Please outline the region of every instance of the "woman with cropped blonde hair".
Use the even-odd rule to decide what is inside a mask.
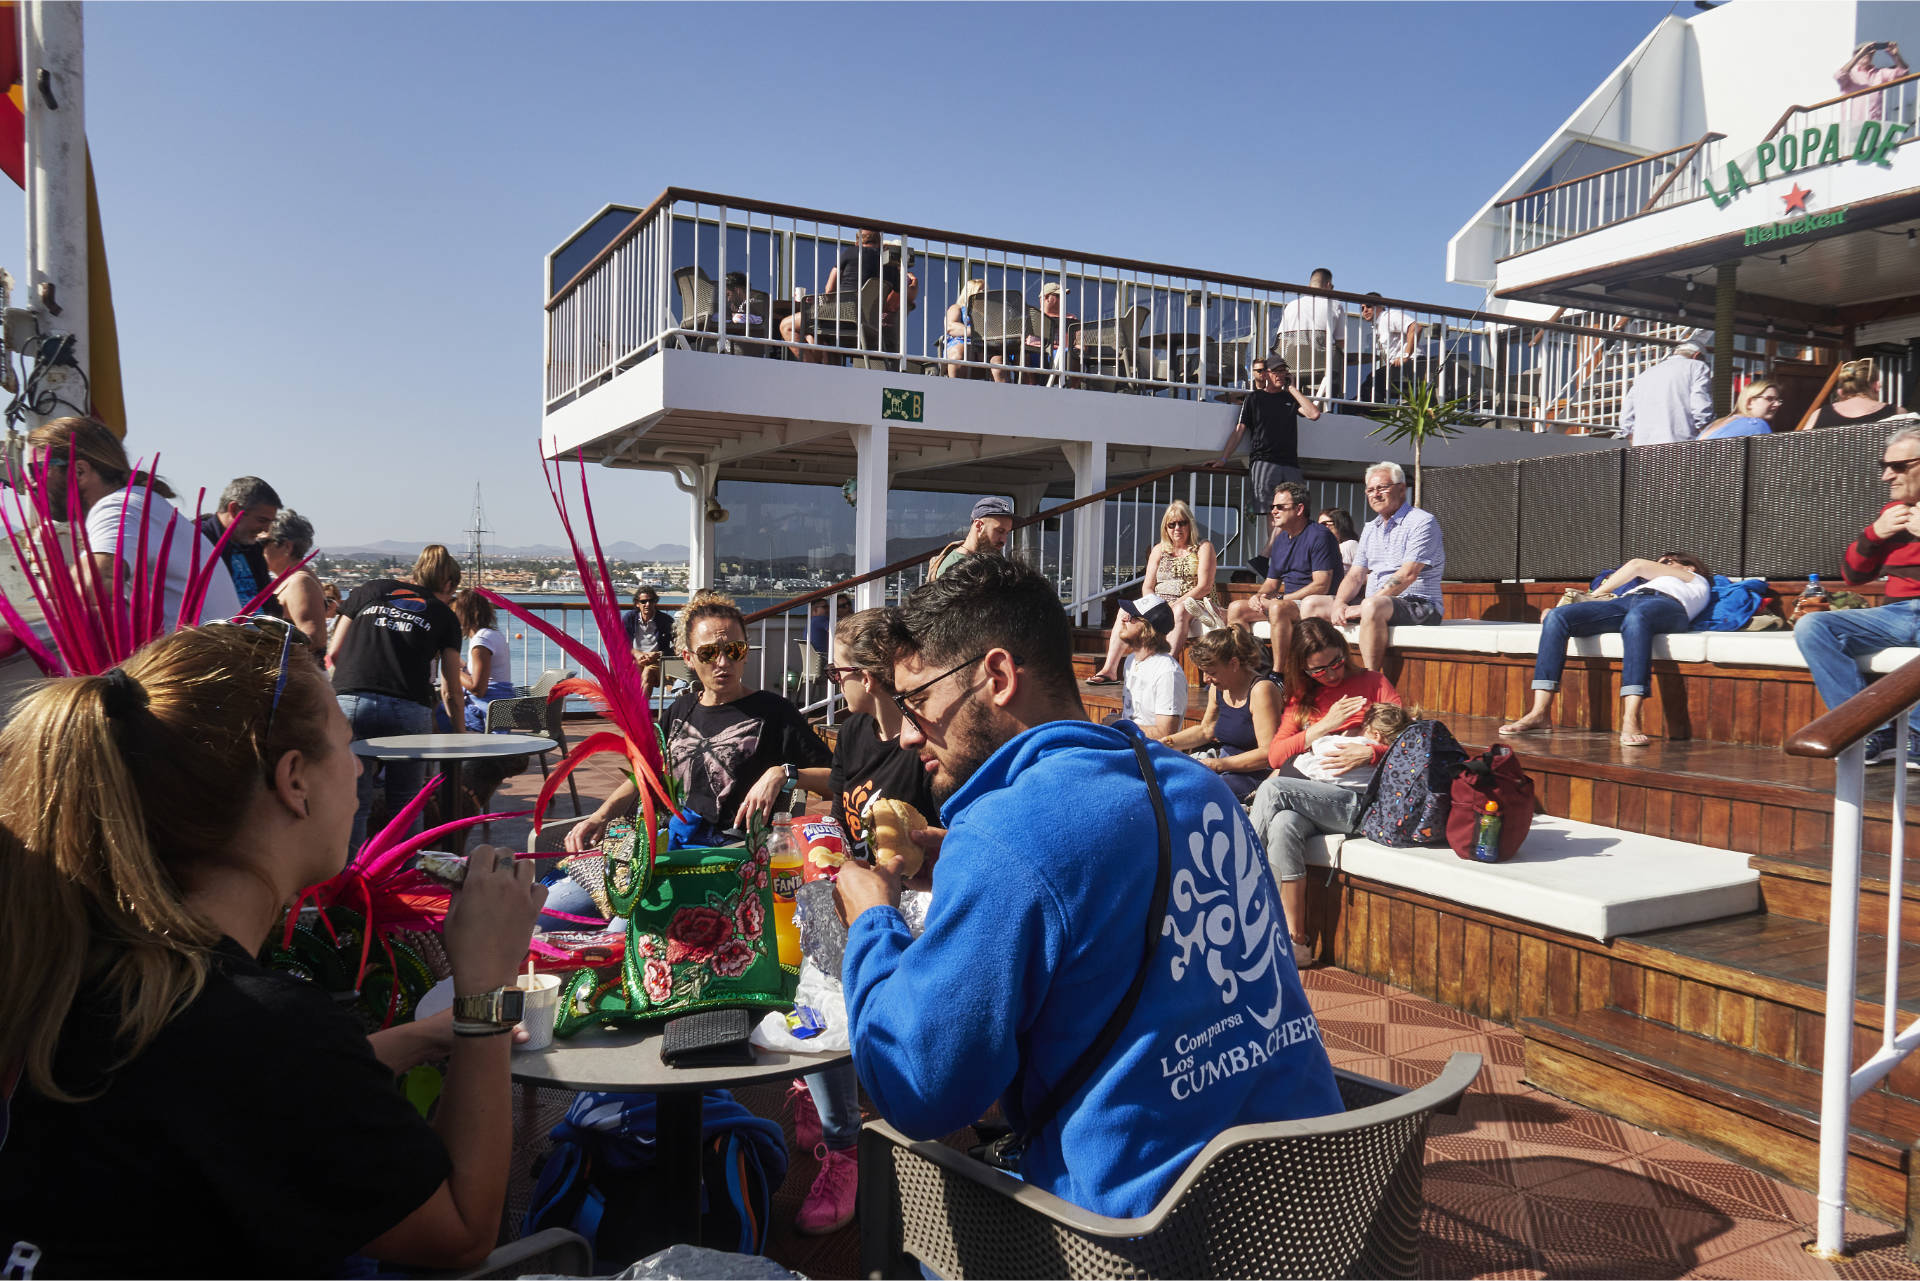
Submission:
[[[368,1034],[318,983],[266,969],[257,959],[297,895],[342,870],[356,797],[349,728],[322,673],[278,618],[177,630],[103,675],[49,680],[25,699],[0,734],[0,1075],[0,1119],[10,1120],[0,1152],[0,1205],[16,1261],[25,1247],[44,1276],[345,1276],[349,1257],[367,1255],[403,1272],[470,1269],[496,1244],[511,1147],[509,986],[523,960],[542,895],[527,864],[485,847],[475,850],[444,927],[458,1014]],[[395,1086],[395,1073],[431,1059],[449,1063],[432,1125]]]
[[[1174,499],[1161,515],[1159,539],[1150,551],[1143,575],[1143,598],[1151,594],[1167,602],[1173,610],[1174,626],[1168,637],[1174,658],[1179,659],[1193,621],[1208,629],[1225,625],[1212,604],[1217,566],[1215,549],[1210,541],[1200,538],[1194,513],[1184,500]],[[1085,683],[1096,686],[1118,684],[1126,649],[1116,625],[1104,665]]]

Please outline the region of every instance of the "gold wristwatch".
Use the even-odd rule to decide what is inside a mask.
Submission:
[[[487,992],[455,997],[452,1006],[455,1034],[468,1036],[488,1036],[510,1031],[522,1018],[525,992],[517,987],[501,987]]]

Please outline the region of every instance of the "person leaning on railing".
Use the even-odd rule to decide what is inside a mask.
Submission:
[[[1844,551],[1842,574],[1847,583],[1858,587],[1885,573],[1888,603],[1877,608],[1810,612],[1795,623],[1794,638],[1828,710],[1836,709],[1867,687],[1855,661],[1885,649],[1920,645],[1920,425],[1893,432],[1886,445],[1881,473],[1889,488],[1888,500],[1878,515]],[[1894,760],[1894,734],[1891,725],[1876,730],[1865,740],[1867,765],[1883,764]],[[1910,713],[1907,769],[1920,768],[1920,705]]]
[[[296,894],[340,872],[355,810],[357,769],[347,721],[323,675],[278,619],[186,629],[154,642],[105,675],[48,681],[25,699],[0,736],[0,1081],[16,1081],[0,1163],[0,1242],[44,1276],[341,1276],[356,1253],[411,1270],[468,1268],[495,1246],[505,1195],[512,1138],[509,1069],[513,1024],[504,991],[523,960],[542,895],[527,864],[483,846],[474,852],[443,929],[461,1023],[448,1014],[369,1035],[319,984],[265,969],[257,960]],[[432,1125],[395,1086],[394,1073],[435,1058],[449,1063]]]

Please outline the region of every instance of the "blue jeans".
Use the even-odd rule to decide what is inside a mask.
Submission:
[[[1855,659],[1889,648],[1908,647],[1920,643],[1920,600],[1905,600],[1875,608],[1816,612],[1804,615],[1794,627],[1795,640],[1824,702],[1831,711],[1865,688],[1869,679],[1856,667]],[[1920,705],[1916,706],[1908,720],[1915,734],[1920,736]]]
[[[856,1146],[861,1125],[857,1074],[850,1059],[807,1075],[805,1079],[820,1118],[824,1144],[832,1151],[847,1151]]]
[[[1538,646],[1531,689],[1553,691],[1559,688],[1569,637],[1587,637],[1616,632],[1621,633],[1623,647],[1621,697],[1645,696],[1650,692],[1652,643],[1655,635],[1689,630],[1690,622],[1684,606],[1667,594],[1647,591],[1605,600],[1581,602],[1557,607],[1547,613]]]
[[[378,693],[337,694],[338,705],[350,723],[353,741],[386,736],[429,733],[433,726],[429,707],[405,699]],[[425,780],[425,764],[418,761],[378,761],[363,758],[358,785],[358,803],[353,822],[351,849],[356,852],[364,844],[374,794],[376,769],[384,765],[385,794],[389,815],[395,814],[421,790]]]

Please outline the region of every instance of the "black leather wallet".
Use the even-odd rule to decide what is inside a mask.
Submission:
[[[661,1060],[670,1067],[709,1067],[743,1065],[753,1062],[749,1040],[753,1020],[745,1008],[729,1008],[698,1012],[669,1020],[662,1027]]]

